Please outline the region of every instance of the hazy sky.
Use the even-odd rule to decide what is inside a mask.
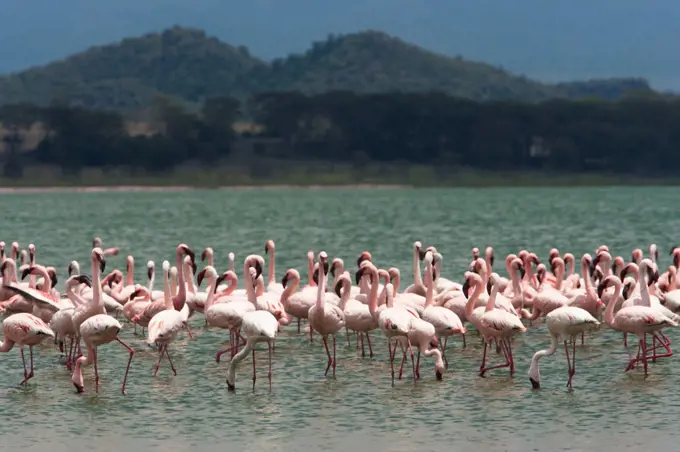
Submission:
[[[3,20],[0,26],[0,73],[15,71],[63,57],[91,46],[163,29],[176,24],[204,28],[210,34],[232,44],[245,44],[254,55],[268,59],[306,50],[312,41],[323,39],[330,33],[344,33],[367,29],[378,29],[438,52],[486,62],[539,79],[551,81],[613,76],[645,76],[658,89],[680,89],[680,60],[675,59],[680,38],[680,0],[305,0],[0,0]]]

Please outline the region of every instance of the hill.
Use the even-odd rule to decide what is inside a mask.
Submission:
[[[618,79],[556,84],[541,83],[487,64],[436,54],[380,32],[371,31],[337,37],[331,36],[324,42],[315,42],[308,51],[268,63],[252,56],[245,47],[235,47],[208,36],[202,30],[174,27],[161,32],[123,40],[118,43],[92,48],[60,61],[0,78],[0,104],[27,102],[43,105],[55,98],[67,98],[76,104],[91,108],[111,108],[119,110],[132,110],[147,107],[155,96],[162,94],[190,102],[198,102],[205,98],[225,95],[242,97],[256,92],[298,90],[310,93],[318,93],[331,90],[348,90],[362,93],[392,91],[418,92],[435,90],[475,100],[514,100],[534,102],[554,98],[571,98],[594,97],[613,99],[632,91],[652,92],[644,79]]]

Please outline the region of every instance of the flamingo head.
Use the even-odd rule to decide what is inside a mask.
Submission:
[[[465,275],[465,280],[461,290],[462,290],[463,295],[467,298],[469,298],[470,281],[472,272],[466,272]]]
[[[631,255],[632,261],[633,262],[637,264],[640,264],[643,255],[642,250],[638,248],[633,250]]]
[[[627,300],[630,296],[635,287],[636,283],[635,282],[632,278],[628,278],[624,284],[623,286],[622,293],[623,298]]]
[[[176,250],[178,254],[183,254],[190,257],[191,261],[195,263],[195,254],[186,244],[182,243],[177,246]]]
[[[654,262],[658,261],[659,257],[658,249],[656,244],[651,244],[650,247],[650,255],[651,255]]]
[[[297,281],[299,285],[300,279],[300,273],[296,270],[293,268],[291,268],[286,271],[286,273],[281,280],[281,285],[285,289],[290,281]]]
[[[93,238],[92,247],[94,248],[98,248],[96,247],[102,248],[103,246],[103,242],[101,238],[97,236]]]
[[[605,290],[609,287],[614,285],[614,280],[615,276],[613,277],[611,276],[606,278],[599,283],[597,287],[597,293],[598,299],[602,300],[601,299],[603,295]]]
[[[30,261],[32,264],[35,260],[35,245],[31,243],[31,244],[28,245],[28,248]]]
[[[196,274],[197,268],[197,266],[194,260],[190,258],[192,257],[190,256],[185,256],[184,261],[183,261],[185,265],[187,265],[191,268],[192,274]]]
[[[78,283],[83,284],[89,287],[92,287],[92,283],[91,279],[88,275],[82,274],[84,275],[79,275],[73,276],[68,279],[73,279],[78,282]]]
[[[287,270],[282,279],[281,283],[283,288],[285,289],[290,281],[295,281],[299,284],[300,279],[300,275],[298,271],[295,269],[290,269],[288,270]]]
[[[148,292],[147,289],[141,286],[137,286],[135,290],[130,294],[129,299],[129,300],[133,300],[136,298],[145,296]]]
[[[147,264],[147,275],[148,279],[151,279],[153,277],[155,270],[155,263],[152,261],[148,261]]]
[[[367,261],[372,261],[372,257],[371,253],[367,251],[363,251],[360,255],[357,260],[357,265],[358,267],[361,266],[362,262]]]
[[[479,258],[480,254],[479,248],[475,247],[472,249],[472,254],[473,260],[475,260]]]
[[[128,255],[126,259],[126,270],[128,273],[132,271],[133,270],[134,260],[133,256],[132,255]]]
[[[263,273],[264,263],[264,257],[257,255],[249,255],[246,259],[248,266],[255,269],[255,275],[253,279],[257,279]]]
[[[197,283],[199,287],[202,283],[205,277],[208,276],[211,280],[217,277],[217,273],[214,267],[208,265],[208,266],[204,267],[197,275]],[[223,280],[224,279],[221,274],[220,278]],[[217,282],[216,286],[219,284]]]
[[[335,277],[335,274],[336,270],[344,267],[344,263],[341,259],[336,257],[332,260],[330,268],[330,274]]]
[[[97,262],[99,265],[100,272],[104,273],[106,265],[106,262],[104,258],[104,254],[101,248],[99,247],[94,247],[91,254],[92,256],[93,262]]]
[[[69,277],[75,272],[76,268],[76,263],[77,262],[73,261],[68,265],[68,269],[67,269]]]
[[[338,297],[342,297],[341,290],[346,283],[345,281],[346,277],[343,273],[338,279],[334,287],[334,292]]]
[[[318,258],[319,262],[323,265],[324,273],[326,276],[329,272],[329,267],[328,256],[326,252],[322,250],[319,254]]]
[[[57,284],[58,280],[56,270],[54,267],[47,267],[47,271],[51,281],[51,288],[54,288]]]
[[[203,262],[210,257],[214,256],[213,255],[213,249],[210,247],[206,247],[208,248],[205,248],[201,255],[201,261]]]
[[[9,258],[5,258],[0,265],[0,274],[4,274],[8,266],[12,265],[16,266],[16,265],[13,259]]]
[[[485,256],[489,261],[491,266],[493,266],[495,261],[494,252],[493,248],[490,246],[486,248],[485,252]]]
[[[0,241],[0,260],[4,260],[5,256],[5,249],[6,245],[4,241]]]
[[[272,239],[266,241],[264,249],[265,254],[268,254],[275,251],[275,243]]]
[[[549,260],[551,260],[556,257],[559,257],[560,254],[558,249],[556,248],[552,248],[549,253]]]
[[[369,261],[366,261],[362,262],[358,271],[356,272],[355,277],[355,282],[358,286],[363,277],[364,277],[369,268],[373,267],[374,268],[373,264]],[[373,283],[372,276],[372,272],[369,276],[371,277],[371,284]]]
[[[537,279],[540,285],[541,284],[542,284],[545,278],[547,271],[547,269],[545,265],[541,263],[537,266],[536,270],[537,274]],[[488,281],[491,282],[491,279]]]
[[[592,273],[592,277],[595,282],[601,281],[604,277],[604,273],[600,267],[595,267],[594,271]]]
[[[672,258],[673,266],[677,269],[680,265],[680,247],[676,247],[672,252]]]

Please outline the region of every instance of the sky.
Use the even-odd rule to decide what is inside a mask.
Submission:
[[[0,0],[3,21],[0,25],[0,74],[17,71],[65,57],[94,45],[100,45],[178,25],[200,28],[230,44],[247,46],[253,55],[267,60],[306,50],[314,40],[324,40],[329,33],[347,33],[370,29],[383,31],[436,52],[489,63],[545,82],[617,76],[639,76],[647,78],[656,89],[680,89],[680,61],[672,57],[680,40],[680,0],[338,0]]]

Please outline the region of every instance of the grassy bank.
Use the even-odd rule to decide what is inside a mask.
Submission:
[[[538,171],[506,172],[485,172],[443,167],[369,164],[359,167],[342,164],[321,163],[305,164],[278,163],[272,164],[216,166],[212,168],[185,166],[162,174],[124,168],[100,169],[88,169],[76,174],[65,174],[57,168],[43,167],[27,167],[22,178],[16,179],[0,177],[0,188],[94,187],[161,187],[172,188],[263,187],[287,186],[296,187],[318,186],[323,187],[380,186],[393,187],[558,187],[585,186],[658,185],[680,185],[680,178],[662,178],[638,177],[610,174],[563,174]]]

